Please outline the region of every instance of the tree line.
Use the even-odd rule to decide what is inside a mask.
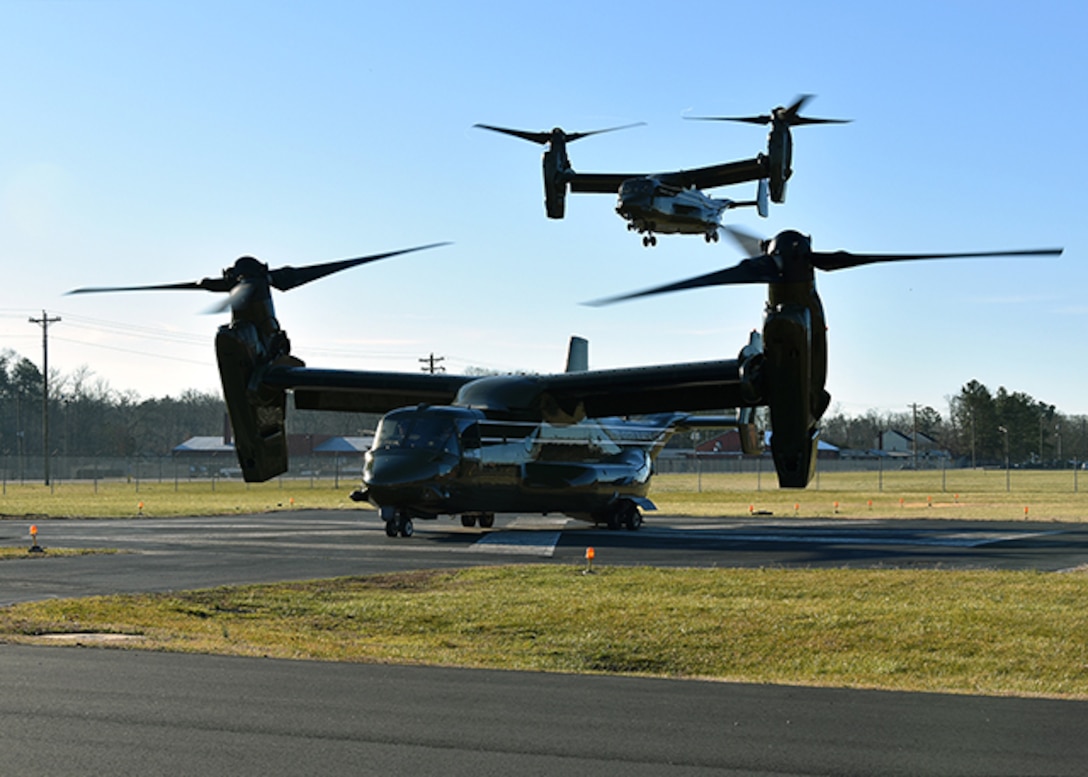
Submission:
[[[1082,462],[1088,459],[1088,416],[1063,415],[1055,406],[1036,399],[1023,392],[1010,391],[1003,386],[993,391],[977,380],[971,380],[949,399],[949,415],[943,416],[930,406],[898,412],[882,413],[874,410],[857,417],[834,414],[825,417],[822,426],[822,438],[842,448],[861,450],[876,449],[880,432],[895,430],[911,436],[915,430],[933,439],[938,447],[966,465],[1002,465],[1007,460],[1011,465],[1067,466],[1073,460]]]
[[[43,409],[49,413],[49,446],[51,455],[89,457],[163,456],[190,437],[222,435],[226,429],[226,406],[220,394],[185,389],[176,397],[142,399],[134,392],[115,389],[85,366],[67,374],[50,369],[49,407],[42,408],[43,383],[41,370],[32,362],[9,349],[0,351],[0,455],[33,457],[42,455],[44,434]],[[372,414],[331,413],[288,410],[288,432],[357,436],[374,429],[378,417]]]
[[[1023,392],[1012,392],[1001,386],[995,392],[973,379],[950,399],[947,417],[930,406],[896,412],[871,411],[856,417],[831,412],[822,422],[822,438],[841,448],[862,450],[877,449],[880,432],[895,430],[909,435],[915,430],[932,438],[937,446],[965,464],[1003,464],[1007,455],[1012,464],[1057,465],[1071,460],[1088,461],[1088,416],[1069,416]],[[163,456],[190,437],[220,435],[225,431],[226,407],[219,394],[186,389],[176,397],[140,399],[135,392],[116,390],[85,366],[67,374],[51,370],[49,398],[50,452],[55,455],[80,456]],[[43,449],[42,375],[36,364],[12,351],[0,350],[0,455],[41,456]],[[288,433],[360,435],[375,429],[378,415],[288,410]]]

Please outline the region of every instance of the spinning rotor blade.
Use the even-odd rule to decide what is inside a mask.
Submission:
[[[809,124],[831,124],[850,123],[851,120],[847,120],[816,118],[801,116],[799,111],[814,95],[801,95],[788,107],[777,106],[770,114],[764,114],[753,116],[727,117],[684,117],[691,120],[716,121],[728,121],[757,124],[768,124],[777,120],[783,122],[789,126],[799,126]]]
[[[472,126],[508,135],[539,144],[544,145],[550,143],[557,134],[567,142],[570,142],[593,135],[616,131],[645,125],[644,121],[631,124],[585,132],[567,133],[558,127],[550,131],[535,132],[513,129],[478,123]]]
[[[203,313],[209,315],[223,313],[229,310],[241,309],[248,300],[252,293],[253,287],[251,283],[243,282],[239,282],[230,290],[228,296],[222,300],[204,310]]]
[[[764,253],[763,246],[764,240],[758,236],[752,234],[742,230],[734,226],[723,225],[720,229],[731,237],[740,248],[741,252],[751,257],[755,257]]]
[[[732,267],[693,278],[632,293],[597,300],[586,304],[593,306],[600,306],[637,298],[683,290],[713,286],[759,283],[793,283],[807,278],[811,282],[813,268],[830,271],[876,263],[936,259],[1024,256],[1054,256],[1063,254],[1063,249],[1056,248],[998,251],[903,254],[857,254],[845,251],[825,252],[811,251],[809,237],[789,230],[780,233],[772,240],[763,240],[733,227],[721,227],[738,242],[743,250],[753,255]]]
[[[170,284],[159,284],[135,286],[111,287],[83,287],[65,292],[66,295],[71,295],[89,293],[101,293],[156,290],[204,290],[216,292],[230,292],[231,284],[224,278],[205,278],[197,282],[182,282]]]
[[[637,292],[606,298],[584,303],[589,306],[598,307],[628,300],[684,290],[714,286],[762,283],[769,283],[779,280],[780,273],[773,259],[768,256],[758,256],[744,260],[735,266],[674,283],[647,289]]]
[[[286,291],[346,269],[390,257],[450,244],[442,242],[362,257],[299,267],[286,266],[270,271],[266,265],[251,257],[240,257],[231,267],[224,269],[221,278],[205,278],[199,281],[135,286],[101,287],[85,287],[66,292],[70,294],[163,290],[202,290],[228,294],[227,299],[209,309],[208,313],[236,310],[245,305],[254,290],[254,285],[258,280],[275,289]]]
[[[362,257],[300,267],[285,266],[269,272],[270,283],[272,287],[282,291],[286,291],[346,269],[371,262],[394,256],[441,246],[449,245],[448,241]]]
[[[812,266],[825,271],[831,271],[876,263],[936,259],[972,258],[1018,256],[1048,256],[1061,255],[1064,249],[1048,248],[1004,251],[922,254],[856,254],[844,251],[830,252],[811,252]]]

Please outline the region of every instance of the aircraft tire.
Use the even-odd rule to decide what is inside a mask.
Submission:
[[[413,524],[411,518],[404,518],[400,524],[399,530],[400,536],[407,538],[412,536],[414,532]]]
[[[478,521],[481,528],[489,529],[493,527],[495,518],[494,514],[489,513],[480,515]]]
[[[395,538],[398,534],[398,528],[396,520],[390,520],[385,523],[385,531],[387,536]]]
[[[462,514],[460,518],[462,526],[466,528],[472,528],[476,526],[476,516],[472,515]]]
[[[636,505],[632,505],[630,510],[624,518],[624,525],[627,530],[632,531],[636,531],[642,526],[642,516]]]

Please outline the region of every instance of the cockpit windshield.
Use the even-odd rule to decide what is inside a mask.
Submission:
[[[619,193],[622,198],[631,197],[653,195],[655,187],[655,181],[648,178],[633,178],[622,181]]]
[[[450,452],[448,453],[458,454],[457,429],[453,419],[449,416],[413,410],[406,412],[396,412],[388,414],[380,421],[373,446],[374,450],[413,449]]]

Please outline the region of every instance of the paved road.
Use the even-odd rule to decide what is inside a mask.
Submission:
[[[0,773],[28,777],[67,774],[149,775],[473,775],[733,775],[1083,775],[1088,758],[1088,705],[1069,702],[830,690],[618,678],[335,664],[0,645]]]
[[[347,665],[0,645],[0,774],[35,775],[75,773],[240,775],[319,774],[564,774],[907,775],[1083,775],[1088,758],[1088,704],[1084,703],[480,671]],[[604,564],[992,567],[1061,570],[1088,564],[1088,528],[1064,525],[876,521],[856,522],[655,518],[641,532],[611,532],[561,520],[508,517],[497,522],[503,531],[479,532],[448,523],[422,524],[412,539],[388,539],[379,523],[332,511],[217,518],[123,521],[37,521],[43,547],[118,547],[122,554],[0,562],[0,604],[44,598],[367,573],[411,568],[530,562],[578,564],[591,544]],[[0,545],[24,540],[29,522],[0,521]]]
[[[126,553],[75,558],[41,558],[0,563],[0,605],[36,599],[104,593],[172,590],[230,584],[362,574],[424,568],[524,562],[582,563],[587,545],[595,548],[598,564],[680,566],[869,566],[1030,568],[1054,571],[1088,564],[1088,525],[926,521],[869,521],[653,518],[639,532],[611,531],[560,518],[500,517],[496,531],[467,530],[449,521],[419,522],[414,538],[386,538],[382,524],[353,511],[302,511],[287,513],[209,518],[119,520],[39,520],[39,541],[43,547],[110,547]],[[4,521],[0,523],[0,545],[27,542],[29,521]]]

